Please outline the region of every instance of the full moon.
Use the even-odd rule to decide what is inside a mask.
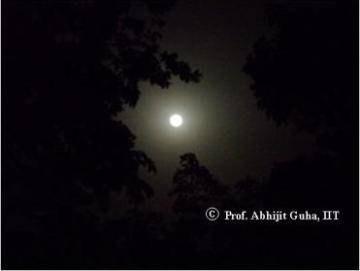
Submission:
[[[170,124],[174,127],[178,127],[182,125],[183,121],[183,120],[182,116],[178,114],[173,114],[175,115],[172,115],[169,119]]]

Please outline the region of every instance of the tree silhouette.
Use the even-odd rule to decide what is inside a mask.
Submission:
[[[334,266],[357,266],[357,241],[353,241],[351,236],[358,235],[358,210],[356,202],[358,196],[358,149],[353,147],[357,145],[358,132],[357,105],[358,90],[353,80],[355,76],[351,70],[354,64],[352,55],[357,49],[353,48],[353,39],[358,35],[352,32],[353,12],[349,12],[344,20],[340,20],[333,5],[323,5],[319,2],[293,8],[292,4],[273,4],[268,11],[268,19],[273,28],[273,34],[261,38],[255,43],[252,54],[248,58],[244,69],[253,79],[252,89],[257,100],[258,106],[267,116],[278,124],[294,124],[299,130],[312,133],[317,140],[317,148],[310,155],[299,157],[293,160],[275,164],[264,190],[264,206],[270,209],[293,210],[317,210],[337,209],[342,213],[342,222],[335,227],[330,227],[320,223],[318,227],[305,228],[288,225],[282,228],[273,228],[268,231],[268,241],[272,243],[276,241],[278,245],[276,249],[271,250],[270,258],[280,257],[288,264],[296,262],[298,253],[286,249],[294,243],[301,253],[301,261],[311,265]],[[344,43],[351,44],[348,49],[340,48]],[[346,34],[344,39],[340,39],[342,30]]]
[[[80,227],[74,227],[73,222],[90,221],[83,207],[93,205],[98,206],[104,211],[108,210],[111,191],[124,191],[132,203],[137,205],[153,194],[151,186],[137,174],[141,166],[152,172],[156,171],[154,163],[145,153],[134,149],[135,137],[121,121],[115,120],[114,116],[123,110],[125,105],[135,106],[140,96],[139,82],[147,82],[165,88],[169,87],[173,75],[187,82],[199,82],[200,71],[193,71],[186,62],[179,60],[177,55],[160,49],[161,28],[164,23],[162,16],[172,5],[172,1],[138,1],[135,6],[133,1],[73,1],[67,2],[5,1],[3,7],[3,73],[4,77],[3,86],[3,154],[5,158],[3,164],[3,217],[6,217],[5,231],[8,237],[5,241],[6,250],[3,263],[7,266],[30,267],[37,269],[41,263],[47,268],[49,263],[58,262],[62,254],[53,248],[46,250],[50,241],[47,237],[55,235],[59,236],[58,245],[66,254],[71,252],[65,249],[78,239],[73,236],[87,236],[95,225],[88,225],[89,231],[85,231]],[[18,241],[19,232],[34,240],[28,242],[27,251],[20,252],[16,249],[23,245],[24,239]],[[82,259],[68,256],[62,263],[79,263]],[[37,258],[45,249],[48,256],[49,262]],[[147,17],[137,9],[147,10]],[[44,242],[34,242],[41,237]],[[79,254],[82,248],[75,249]]]
[[[338,37],[339,23],[336,19],[335,9],[331,7],[323,7],[317,4],[301,7],[300,5],[293,9],[291,5],[274,4],[268,8],[268,19],[273,29],[273,34],[260,38],[253,47],[253,52],[248,58],[244,71],[250,75],[254,81],[252,88],[257,99],[259,108],[279,124],[290,122],[296,124],[299,128],[312,131],[319,127],[335,126],[348,121],[344,116],[353,119],[354,104],[352,99],[356,94],[350,89],[344,90],[340,87],[339,68],[339,55],[334,53],[341,49]]]
[[[254,80],[252,88],[257,99],[259,108],[278,124],[292,123],[300,130],[305,130],[314,134],[317,139],[318,145],[323,155],[318,157],[318,169],[323,168],[323,163],[327,163],[330,158],[338,167],[342,167],[345,174],[350,179],[357,175],[356,171],[356,152],[353,146],[357,136],[357,105],[354,98],[358,95],[357,90],[349,86],[348,80],[341,82],[342,76],[340,69],[339,55],[333,53],[339,50],[340,46],[338,35],[339,28],[347,26],[337,21],[334,7],[325,5],[305,5],[294,8],[290,5],[282,4],[274,4],[268,8],[268,20],[275,30],[272,35],[260,38],[254,45],[253,52],[248,58],[244,69]],[[312,159],[313,163],[317,163],[317,159]],[[347,71],[348,66],[342,67]],[[331,169],[336,170],[333,166]]]
[[[24,179],[31,179],[33,183],[39,183],[39,178],[45,179],[41,186],[47,183],[70,183],[74,186],[80,183],[94,188],[99,197],[108,190],[126,187],[132,198],[141,200],[143,194],[151,195],[150,187],[138,177],[136,171],[140,165],[155,172],[154,163],[142,152],[132,150],[135,138],[122,122],[112,120],[111,116],[121,111],[125,104],[135,106],[139,96],[138,82],[147,81],[165,88],[169,86],[172,75],[179,75],[180,79],[187,81],[198,81],[200,75],[198,71],[193,72],[186,63],[177,60],[177,55],[160,50],[158,42],[161,37],[157,27],[163,23],[158,16],[168,4],[158,1],[154,4],[146,2],[153,14],[150,22],[129,16],[131,1],[97,3],[80,1],[68,3],[28,3],[14,4],[6,1],[4,14],[5,20],[4,34],[7,38],[4,47],[6,77],[4,97],[4,122],[7,129],[4,139],[6,143],[5,155],[12,158],[11,165],[5,165],[6,170],[17,167],[24,167],[37,176],[32,178],[31,173],[21,170]],[[10,177],[20,173],[9,172]],[[50,180],[56,178],[61,180]]]
[[[174,213],[185,214],[199,214],[203,215],[203,212],[209,207],[223,202],[227,193],[227,187],[219,182],[209,171],[206,167],[202,166],[197,159],[196,155],[192,153],[187,153],[180,156],[180,162],[181,168],[176,171],[173,179],[174,187],[168,195],[175,197],[173,207]]]
[[[174,200],[172,208],[177,217],[172,226],[172,230],[169,235],[169,239],[172,246],[170,250],[170,257],[178,257],[179,251],[183,257],[187,259],[181,266],[185,268],[192,266],[191,264],[200,263],[203,267],[205,262],[211,257],[218,254],[217,252],[223,250],[228,243],[227,242],[219,243],[222,236],[222,231],[219,222],[217,226],[211,225],[204,215],[207,208],[212,207],[216,207],[221,210],[229,203],[229,197],[228,188],[223,184],[217,180],[205,166],[201,165],[194,153],[186,153],[180,156],[180,167],[175,173],[173,179],[173,188],[169,194]]]

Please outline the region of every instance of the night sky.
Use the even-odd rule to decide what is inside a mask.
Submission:
[[[102,269],[106,270],[137,269],[202,269],[279,269],[283,270],[320,269],[359,269],[359,168],[358,1],[352,1],[343,12],[335,1],[279,0],[205,0],[21,1],[2,1],[2,119],[1,216],[2,220],[1,269]],[[184,123],[168,121],[177,113]]]
[[[191,64],[202,72],[203,78],[199,84],[187,84],[174,80],[169,89],[161,89],[145,84],[141,87],[143,93],[135,109],[129,109],[122,113],[121,117],[137,137],[136,147],[144,151],[155,161],[158,171],[156,175],[145,175],[153,185],[157,196],[149,201],[167,210],[169,206],[167,194],[172,184],[172,178],[175,171],[179,166],[179,156],[186,152],[194,152],[198,157],[200,162],[209,168],[213,174],[226,184],[230,185],[249,175],[261,181],[267,177],[274,162],[288,160],[300,154],[314,151],[313,137],[304,132],[300,134],[293,126],[279,127],[257,108],[255,97],[250,89],[251,79],[242,71],[247,57],[256,39],[268,32],[269,28],[266,23],[264,14],[266,1],[180,1],[166,16],[167,23],[163,32],[163,47],[176,52],[186,60],[191,60]],[[175,129],[169,125],[168,118],[172,113],[180,113],[184,119],[184,125]]]

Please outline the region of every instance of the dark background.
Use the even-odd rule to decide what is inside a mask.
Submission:
[[[334,1],[122,1],[56,1],[2,1],[2,269],[161,269],[202,268],[241,269],[358,269],[358,3],[349,1],[344,8]],[[302,211],[341,210],[340,220],[320,223],[307,221],[287,222],[211,222],[205,219],[204,212],[210,206],[234,210],[298,210]],[[173,112],[183,115],[184,125],[176,129],[169,125],[168,118]]]

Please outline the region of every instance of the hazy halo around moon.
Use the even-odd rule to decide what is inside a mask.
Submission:
[[[183,119],[181,115],[177,114],[174,114],[170,116],[169,121],[171,125],[171,126],[176,127],[178,127],[182,125],[183,121]]]

